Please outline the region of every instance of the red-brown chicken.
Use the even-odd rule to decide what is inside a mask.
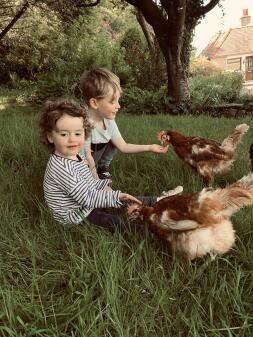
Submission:
[[[235,159],[235,150],[243,135],[248,131],[249,127],[247,124],[239,124],[234,130],[221,144],[214,140],[196,136],[188,137],[176,131],[162,131],[157,134],[157,138],[161,141],[162,144],[172,144],[173,147],[177,155],[197,171],[203,179],[205,183],[208,183],[213,176],[226,174],[229,170]]]
[[[219,188],[215,189],[209,188],[205,188],[199,192],[187,195],[177,195],[164,198],[159,201],[152,207],[144,206],[135,204],[128,207],[128,212],[130,220],[147,222],[150,230],[164,240],[168,241],[173,251],[187,259],[192,260],[203,256],[209,254],[213,257],[217,255],[221,255],[229,251],[235,240],[234,230],[230,217],[241,208],[253,204],[253,174],[249,174],[238,181],[224,188]]]

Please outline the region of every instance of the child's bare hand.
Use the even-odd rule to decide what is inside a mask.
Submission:
[[[112,191],[112,189],[109,185],[105,187],[104,190],[105,191]]]
[[[166,153],[168,150],[168,146],[164,146],[166,147],[156,144],[151,144],[150,147],[150,152],[159,153]]]
[[[128,201],[133,202],[138,204],[142,204],[142,202],[133,196],[129,194],[125,193],[120,193],[119,198],[120,200],[126,202],[130,202]]]

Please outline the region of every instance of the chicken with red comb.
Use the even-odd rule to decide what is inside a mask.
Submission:
[[[158,132],[157,137],[163,146],[164,145],[171,144],[173,147],[176,154],[199,173],[205,183],[208,184],[213,176],[226,174],[230,169],[236,157],[235,151],[243,136],[247,132],[250,127],[246,124],[241,124],[236,126],[232,133],[221,143],[211,139],[197,136],[186,136],[176,131],[170,130]]]

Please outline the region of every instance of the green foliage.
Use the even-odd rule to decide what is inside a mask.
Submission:
[[[129,76],[129,69],[124,60],[117,44],[112,42],[108,37],[107,33],[103,31],[98,32],[97,36],[90,37],[84,34],[83,38],[80,41],[80,26],[77,30],[72,26],[73,30],[69,33],[69,37],[67,40],[63,41],[58,53],[51,58],[51,70],[49,73],[43,74],[39,77],[37,94],[39,101],[42,101],[49,96],[60,96],[64,94],[68,94],[80,96],[78,88],[80,76],[84,70],[99,66],[108,68],[127,81]]]
[[[155,91],[146,90],[135,87],[128,88],[124,89],[124,92],[122,98],[122,107],[124,112],[136,114],[140,115],[145,114],[151,114],[172,113],[176,113],[176,107],[171,103],[169,98],[167,94],[167,88],[163,85],[159,90]]]
[[[123,83],[129,81],[130,69],[124,59],[118,42],[126,24],[130,24],[133,16],[128,9],[119,15],[119,10],[113,8],[107,0],[95,10],[87,9],[78,11],[72,8],[78,2],[70,3],[64,0],[56,4],[49,1],[37,2],[35,6],[31,5],[25,16],[20,19],[15,26],[1,42],[0,49],[0,67],[1,75],[0,84],[7,83],[11,87],[18,87],[23,79],[38,81],[38,100],[40,101],[47,97],[72,92],[74,87],[77,94],[77,87],[79,78],[84,69],[99,66],[107,67],[119,75]]]
[[[122,38],[120,42],[126,63],[127,63],[131,70],[131,84],[138,87],[142,89],[153,90],[157,90],[162,85],[166,83],[166,76],[165,63],[163,57],[157,44],[155,49],[151,52],[144,38],[143,34],[139,28],[135,27],[130,27],[125,33]]]
[[[234,102],[239,99],[243,83],[243,79],[241,75],[242,74],[225,72],[220,74],[208,76],[199,76],[191,78],[189,82],[190,91],[191,97],[191,101],[194,107],[201,107],[211,105]]]
[[[108,68],[117,74],[120,78],[122,85],[131,84],[143,89],[156,90],[166,83],[166,73],[163,59],[157,46],[155,54],[151,54],[141,30],[137,23],[129,5],[123,11],[113,6],[110,1],[104,1],[94,10],[80,11],[79,17],[76,11],[71,8],[64,12],[66,1],[62,0],[58,5],[46,1],[40,6],[31,6],[24,17],[17,24],[17,32],[14,28],[5,38],[0,48],[2,57],[0,57],[1,83],[8,83],[9,87],[18,88],[26,84],[23,79],[36,82],[36,95],[32,98],[40,102],[50,97],[57,97],[65,94],[79,96],[78,84],[80,76],[84,70],[99,66]]]
[[[242,85],[243,80],[240,74],[236,73],[222,73],[222,74],[207,76],[197,76],[190,79],[190,93],[191,99],[190,104],[193,111],[197,108],[232,102],[245,102],[253,99],[251,94],[245,94],[241,95]],[[172,104],[167,92],[167,86],[162,86],[157,90],[149,90],[141,89],[137,87],[125,88],[122,98],[122,107],[125,112],[137,114],[153,114],[168,113],[172,114],[181,113],[187,113],[187,107],[183,106],[179,108]]]
[[[130,82],[134,85],[139,86],[140,78],[142,74],[143,67],[146,62],[146,55],[147,47],[144,42],[142,34],[139,28],[135,27],[130,27],[124,34],[120,42],[120,45],[126,62],[131,70],[131,77]]]
[[[4,64],[6,74],[5,79],[0,78],[0,84],[7,83],[11,86],[16,83],[11,80],[10,74],[17,74],[17,79],[36,80],[37,73],[41,73],[47,71],[49,68],[48,61],[51,54],[55,49],[57,42],[60,41],[63,36],[60,29],[60,22],[53,12],[47,11],[44,6],[40,9],[28,10],[26,16],[17,22],[15,26],[1,42],[1,49],[4,50],[0,58],[0,69],[2,64]]]

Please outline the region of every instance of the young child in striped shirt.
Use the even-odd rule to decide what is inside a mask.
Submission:
[[[67,226],[80,223],[85,219],[90,223],[106,228],[113,232],[115,230],[124,231],[129,228],[128,223],[123,222],[121,218],[116,215],[111,214],[102,209],[112,207],[119,208],[123,206],[125,202],[143,203],[138,199],[128,193],[124,193],[119,190],[114,190],[109,186],[110,180],[106,179],[101,180],[94,177],[88,165],[87,158],[79,154],[80,149],[84,147],[86,138],[88,137],[91,131],[91,126],[88,118],[87,111],[74,101],[64,99],[55,101],[46,101],[39,123],[41,134],[41,140],[52,152],[49,159],[45,173],[43,186],[45,199],[47,204],[53,215],[55,220]],[[151,205],[157,201],[157,197],[139,197],[145,203]]]

